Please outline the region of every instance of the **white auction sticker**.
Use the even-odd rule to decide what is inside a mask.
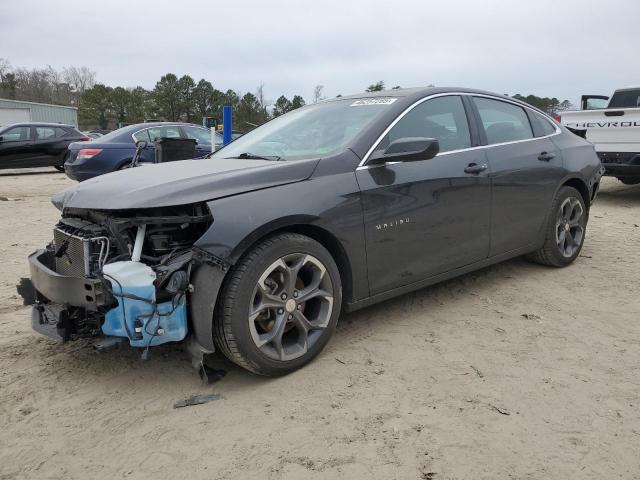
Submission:
[[[374,97],[370,98],[365,98],[354,101],[350,106],[356,106],[377,105],[388,105],[393,103],[398,99],[391,97],[383,97],[379,98]]]

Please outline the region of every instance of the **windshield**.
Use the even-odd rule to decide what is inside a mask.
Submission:
[[[378,98],[351,99],[317,104],[295,110],[279,117],[244,135],[214,154],[212,158],[232,158],[261,156],[284,160],[293,160],[328,155],[344,149],[353,138],[394,102],[396,98]]]

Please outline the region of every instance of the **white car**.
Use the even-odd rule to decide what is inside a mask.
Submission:
[[[616,90],[611,98],[599,95],[586,95],[582,97],[582,110],[563,112],[560,118],[561,123],[566,127],[583,136],[593,144],[606,170],[605,175],[615,176],[625,184],[640,184],[640,87],[629,87]]]

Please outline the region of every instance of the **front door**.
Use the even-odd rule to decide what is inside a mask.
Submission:
[[[485,259],[488,255],[490,242],[490,202],[491,196],[488,165],[483,149],[470,149],[472,142],[467,114],[461,98],[455,95],[432,98],[416,106],[402,117],[383,138],[376,149],[385,149],[392,141],[407,137],[425,137],[438,139],[441,152],[433,159],[358,168],[356,174],[362,195],[369,281],[371,295],[413,283],[432,276]]]
[[[25,167],[37,166],[37,164],[32,164],[31,159],[34,154],[33,149],[32,132],[32,128],[28,126],[16,126],[7,130],[0,135],[2,139],[0,142],[0,169],[22,168]]]

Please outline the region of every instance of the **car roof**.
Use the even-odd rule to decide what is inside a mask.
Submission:
[[[42,122],[22,122],[18,123],[10,124],[2,126],[2,128],[21,126],[26,126],[24,127],[33,126],[54,127],[58,127],[77,128],[73,125],[60,123]]]
[[[462,93],[484,95],[490,96],[496,98],[503,98],[513,103],[519,104],[525,107],[536,111],[546,116],[550,116],[546,113],[534,106],[507,95],[484,90],[461,87],[418,87],[414,88],[405,88],[385,90],[376,92],[366,92],[357,94],[338,97],[322,101],[322,103],[353,99],[374,98],[378,97],[387,98],[392,97],[403,98],[406,102],[411,103],[425,97],[433,95],[451,93]]]
[[[357,94],[342,96],[322,101],[324,102],[339,101],[341,100],[383,97],[411,97],[420,98],[431,95],[443,93],[471,93],[488,95],[500,97],[501,96],[506,96],[487,91],[460,87],[416,87],[412,88],[389,89],[375,92],[365,92]]]

